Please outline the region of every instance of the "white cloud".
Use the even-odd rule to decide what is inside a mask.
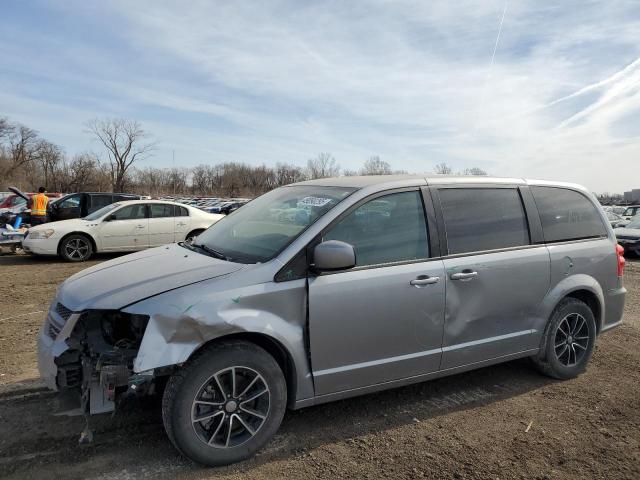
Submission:
[[[37,55],[37,61],[18,62],[19,53],[3,58],[30,75],[44,75],[51,83],[68,82],[78,86],[73,93],[76,115],[58,99],[37,98],[55,104],[70,121],[86,114],[136,116],[164,141],[164,162],[176,146],[189,152],[189,162],[239,160],[254,163],[288,161],[300,164],[319,151],[331,151],[345,168],[356,168],[369,155],[378,154],[397,168],[424,172],[443,159],[460,169],[476,165],[499,175],[553,178],[577,182],[599,191],[637,187],[633,179],[616,174],[640,158],[640,144],[633,134],[617,135],[617,125],[639,112],[640,10],[629,2],[565,2],[554,4],[509,1],[493,65],[491,59],[505,2],[498,0],[486,2],[236,2],[123,2],[102,7],[80,3],[53,4],[56,11],[88,19],[104,18],[115,44],[127,47],[110,48],[109,42],[71,43],[62,33],[47,47],[53,55]],[[6,94],[31,98],[38,96],[0,78]],[[14,104],[6,113],[26,116],[34,107],[27,102],[22,109]],[[80,136],[82,127],[74,123],[68,126]]]

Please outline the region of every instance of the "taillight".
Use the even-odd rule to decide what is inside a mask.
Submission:
[[[617,275],[618,277],[622,277],[624,272],[624,269],[626,261],[623,255],[624,253],[624,249],[621,245],[617,244],[616,243],[617,265]]]

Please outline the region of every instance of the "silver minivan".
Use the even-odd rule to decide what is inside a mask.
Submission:
[[[294,409],[432,379],[522,357],[531,357],[543,373],[559,379],[570,379],[584,370],[592,354],[597,335],[620,324],[626,291],[622,283],[624,259],[608,222],[593,196],[580,186],[563,183],[482,177],[369,176],[332,178],[298,183],[268,192],[207,229],[191,243],[174,244],[113,259],[79,272],[61,284],[39,337],[39,369],[49,387],[60,392],[73,413],[88,415],[113,411],[125,397],[163,391],[162,416],[168,436],[181,453],[202,464],[221,465],[245,459],[265,445],[278,429],[286,409]]]

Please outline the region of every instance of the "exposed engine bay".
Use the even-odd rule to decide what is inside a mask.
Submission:
[[[69,348],[55,359],[57,370],[56,382],[60,392],[62,413],[69,415],[102,413],[114,411],[117,403],[129,395],[152,393],[154,386],[154,374],[133,374],[133,362],[138,352],[149,316],[124,313],[119,311],[89,310],[81,314],[66,342]],[[56,335],[57,326],[50,317],[48,331],[50,336]],[[58,304],[57,310],[65,308]]]

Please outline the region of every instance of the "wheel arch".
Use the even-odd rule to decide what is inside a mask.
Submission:
[[[604,294],[600,285],[597,280],[590,276],[585,274],[577,274],[565,278],[556,285],[548,294],[543,304],[543,316],[546,325],[554,311],[561,301],[567,298],[574,298],[582,301],[588,305],[594,315],[597,334],[601,331],[603,322],[605,317],[605,309]]]
[[[197,227],[198,228],[194,228],[188,232],[185,238],[188,238],[193,235],[194,236],[196,236],[200,234],[206,230],[205,228]]]
[[[266,334],[255,332],[238,332],[221,336],[203,343],[190,354],[189,359],[204,349],[212,345],[233,341],[243,341],[254,344],[262,348],[274,358],[280,367],[284,375],[287,388],[287,404],[289,408],[292,408],[296,400],[296,391],[297,387],[296,368],[292,355],[280,341]]]

